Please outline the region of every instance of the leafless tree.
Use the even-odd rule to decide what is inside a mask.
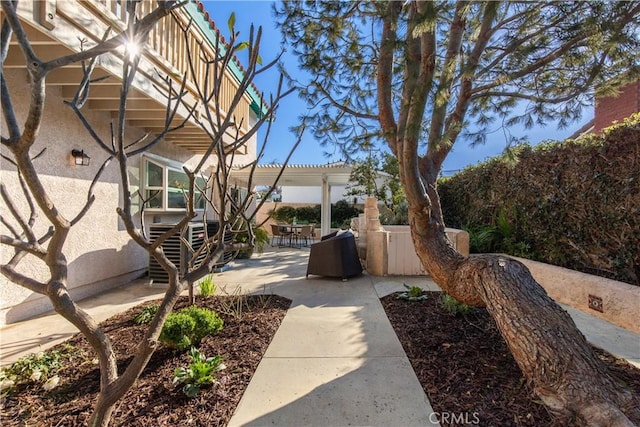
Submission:
[[[138,69],[140,55],[122,55],[122,81],[119,112],[111,127],[110,136],[99,135],[83,111],[94,81],[92,75],[98,55],[113,53],[127,41],[143,44],[154,25],[163,19],[176,19],[175,13],[182,3],[161,0],[153,11],[140,19],[136,18],[136,1],[127,2],[128,21],[126,30],[110,38],[109,31],[98,44],[86,50],[44,62],[35,53],[17,13],[17,1],[2,2],[1,63],[7,58],[11,36],[15,37],[24,57],[30,81],[29,113],[23,124],[19,123],[3,71],[1,102],[7,136],[2,134],[2,145],[8,152],[2,158],[15,166],[28,212],[21,212],[17,202],[2,182],[0,190],[5,207],[3,211],[1,243],[12,248],[13,253],[9,261],[0,267],[0,271],[12,282],[49,298],[55,310],[78,328],[97,353],[100,367],[100,387],[90,425],[103,426],[109,423],[116,403],[134,384],[157,347],[162,326],[183,291],[209,272],[225,253],[253,243],[252,212],[248,209],[252,203],[251,191],[244,198],[232,197],[231,171],[236,151],[245,145],[264,124],[267,128],[256,159],[246,166],[254,170],[264,151],[274,113],[281,99],[291,91],[282,90],[282,77],[276,94],[261,106],[262,115],[241,135],[235,112],[256,75],[273,68],[277,59],[263,66],[259,53],[262,30],[251,30],[248,41],[238,42],[238,34],[230,19],[231,39],[223,48],[221,40],[214,48],[217,56],[203,56],[204,49],[187,52],[191,71],[181,76],[163,76],[157,85],[165,91],[167,108],[163,130],[156,134],[135,138],[128,137],[125,127],[127,98]],[[168,273],[169,285],[156,314],[124,372],[119,373],[112,342],[95,320],[78,305],[69,294],[65,247],[70,229],[82,219],[95,201],[94,188],[106,168],[114,159],[118,168],[124,195],[122,203],[117,210],[131,239],[146,250]],[[32,153],[45,112],[45,84],[49,72],[79,61],[83,64],[84,76],[73,99],[67,102],[96,144],[109,154],[107,160],[99,167],[88,189],[86,202],[78,214],[69,220],[62,214],[42,181],[34,160],[47,152]],[[188,120],[194,120],[207,131],[210,143],[198,165],[194,169],[183,168],[190,184],[184,191],[186,212],[173,227],[153,241],[144,232],[143,215],[134,216],[134,202],[127,169],[128,159],[151,148],[172,132],[182,128]],[[209,207],[206,211],[218,213],[220,225],[218,232],[199,248],[192,248],[192,258],[202,260],[182,271],[163,253],[162,244],[170,237],[181,234],[185,225],[196,217],[195,194],[203,194]],[[224,112],[220,103],[225,69],[239,49],[249,49],[249,61],[230,106]],[[48,272],[46,280],[39,280],[20,271],[17,267],[28,255],[45,264]],[[224,233],[247,232],[250,238],[248,243],[231,245],[224,243]],[[198,89],[196,104],[185,102],[187,80]],[[215,158],[216,166],[205,188],[201,179],[209,160]],[[44,233],[38,234],[35,225],[39,213],[43,214],[48,224]],[[201,79],[195,71],[197,61],[206,61],[208,71]],[[197,119],[194,113],[200,106],[205,113]],[[180,108],[187,111],[180,120],[177,113]],[[233,135],[230,143],[222,138],[226,134]],[[182,28],[186,38],[191,23]],[[248,188],[253,186],[251,173]],[[197,256],[205,251],[205,258]]]

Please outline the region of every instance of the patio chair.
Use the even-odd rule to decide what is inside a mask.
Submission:
[[[296,237],[297,237],[298,241],[304,240],[306,246],[310,245],[309,244],[309,240],[313,239],[312,238],[313,226],[311,225],[303,225],[300,230]]]
[[[321,241],[313,244],[311,246],[306,275],[307,279],[310,274],[332,277],[339,277],[346,281],[348,277],[361,274],[363,270],[358,254],[355,238],[351,232],[345,232],[340,234],[335,233],[322,237]]]
[[[312,228],[311,232],[311,236],[310,237],[311,243],[314,243],[316,236],[317,238],[316,229],[316,223],[312,223],[310,224]]]
[[[271,224],[272,237],[271,246],[274,246],[274,240],[277,238],[279,242],[278,244],[279,248],[284,246],[284,240],[287,236],[291,242],[291,235],[292,235],[291,231],[287,231],[286,228],[276,224]]]

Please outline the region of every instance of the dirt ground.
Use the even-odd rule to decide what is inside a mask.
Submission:
[[[442,422],[442,426],[471,424],[486,426],[558,426],[527,385],[492,320],[485,310],[478,309],[467,315],[452,315],[440,304],[440,293],[433,292],[425,301],[413,302],[397,299],[395,294],[385,297],[382,302],[392,324],[435,411],[441,414],[467,414],[453,423]],[[199,350],[207,356],[221,355],[227,367],[218,377],[219,384],[203,389],[199,395],[190,399],[183,394],[181,385],[172,383],[174,368],[188,365],[187,353],[163,347],[156,352],[135,386],[117,405],[112,424],[118,426],[223,426],[227,424],[290,304],[284,297],[247,297],[240,312],[228,297],[198,298],[198,305],[218,311],[225,322],[224,329],[216,335],[204,339]],[[8,398],[3,398],[0,416],[3,426],[81,426],[87,423],[99,385],[99,372],[93,360],[95,356],[82,336],[75,336],[65,344],[74,346],[74,358],[58,372],[62,379],[61,384],[50,392],[44,392],[40,386],[21,386]],[[149,302],[111,318],[102,324],[112,339],[123,368],[144,332],[144,327],[135,324],[132,319],[144,307],[157,302]],[[598,353],[616,375],[640,392],[640,371],[602,352]],[[188,301],[182,299],[176,308],[184,307]]]
[[[426,300],[414,302],[397,298],[397,293],[381,299],[385,310],[435,411],[441,414],[450,414],[448,421],[452,420],[455,413],[458,422],[441,422],[442,426],[473,424],[483,426],[560,426],[559,422],[551,417],[526,382],[492,319],[485,309],[474,309],[467,315],[452,315],[441,304],[441,292],[428,292]],[[609,367],[613,374],[624,381],[640,393],[640,370],[623,360],[619,360],[596,348],[597,354]]]

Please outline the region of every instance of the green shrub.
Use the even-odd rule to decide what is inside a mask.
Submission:
[[[386,207],[382,207],[380,210],[380,220],[383,225],[405,225],[409,224],[408,217],[408,205],[406,201],[399,201],[394,207],[393,212]]]
[[[321,205],[315,205],[313,206],[304,206],[296,208],[291,206],[283,206],[269,213],[272,219],[278,222],[292,223],[295,218],[299,224],[308,223],[320,223],[321,219]]]
[[[213,277],[211,275],[207,275],[209,276],[206,276],[201,280],[199,284],[200,294],[202,297],[208,297],[214,294],[216,290],[216,285],[213,281]]]
[[[222,358],[218,356],[208,358],[197,349],[192,347],[189,355],[190,363],[188,367],[179,367],[175,369],[173,382],[185,384],[182,390],[189,397],[195,397],[203,386],[217,383],[215,376],[216,373],[226,368],[222,362]]]
[[[441,297],[441,303],[445,310],[454,316],[459,314],[464,316],[470,313],[474,310],[471,306],[460,302],[450,295],[444,292]]]
[[[190,306],[178,312],[169,315],[163,327],[159,338],[161,342],[181,350],[199,344],[204,337],[211,335],[221,330],[223,326],[223,321],[214,311],[207,309],[194,306]]]
[[[321,223],[321,205],[316,205],[314,206],[305,206],[296,208],[295,216],[300,223]]]
[[[470,243],[473,248],[481,247],[482,251],[503,252],[622,281],[640,286],[640,253],[637,249],[640,238],[640,204],[637,196],[640,183],[640,169],[637,162],[640,133],[640,114],[636,114],[622,124],[606,129],[602,135],[593,135],[557,142],[544,142],[532,147],[522,145],[513,148],[506,154],[468,168],[451,177],[439,180],[438,189],[445,223],[450,227],[467,229],[470,233]]]
[[[355,217],[358,217],[362,210],[351,205],[345,200],[340,200],[331,206],[332,227],[340,228],[341,227],[349,227],[351,219]]]
[[[266,230],[260,227],[254,229],[254,235],[255,239],[254,243],[257,250],[260,255],[263,252],[265,244],[269,243],[269,235]]]
[[[271,213],[271,217],[275,220],[281,222],[291,223],[296,215],[297,213],[295,208],[291,206],[281,206],[275,210]]]
[[[236,258],[245,259],[249,259],[253,254],[255,248],[260,255],[264,251],[264,247],[269,241],[270,237],[266,230],[260,227],[255,227],[257,228],[253,228],[254,240],[254,246],[249,248],[243,249],[238,251]],[[239,243],[249,243],[249,237],[248,233],[246,229],[237,233],[234,237],[234,242]]]
[[[473,253],[485,253],[498,252],[525,258],[530,257],[530,246],[526,241],[518,240],[518,236],[521,234],[515,224],[519,224],[523,222],[520,218],[521,215],[514,209],[513,213],[507,214],[506,208],[501,208],[497,216],[492,219],[492,224],[477,226],[469,226],[463,227],[469,232],[470,238],[470,251]]]
[[[139,325],[146,324],[150,323],[157,312],[159,306],[155,305],[151,305],[153,306],[148,306],[142,309],[141,312],[136,315],[133,319],[135,323]]]

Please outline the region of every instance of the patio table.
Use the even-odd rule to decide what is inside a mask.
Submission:
[[[279,226],[284,228],[291,233],[289,236],[289,247],[294,248],[301,248],[301,245],[294,245],[293,240],[294,236],[295,237],[297,241],[297,236],[304,225],[305,224],[279,224]]]

